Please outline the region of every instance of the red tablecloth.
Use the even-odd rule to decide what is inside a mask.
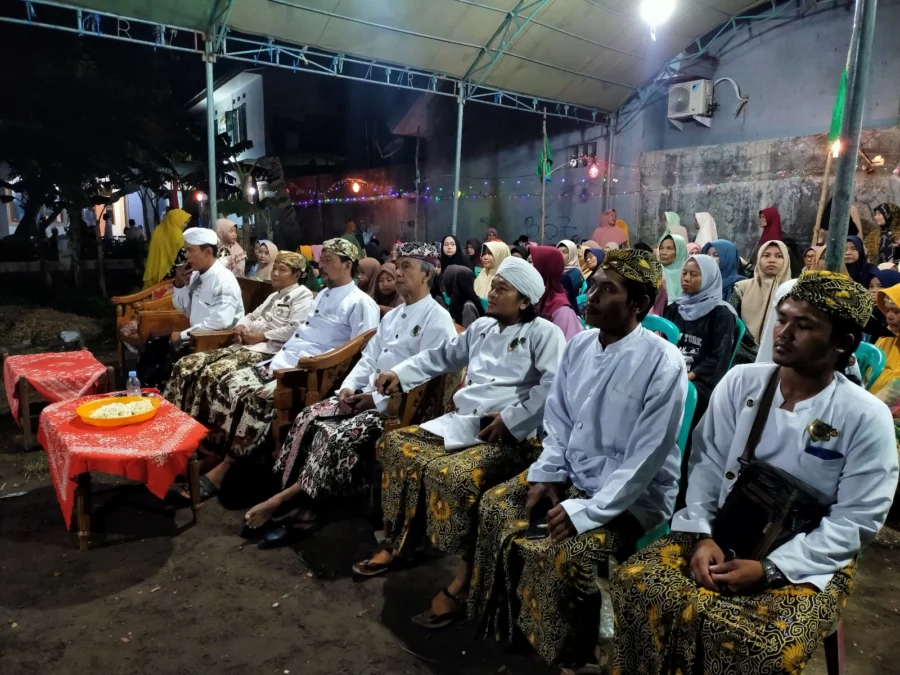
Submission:
[[[206,434],[208,429],[164,399],[154,418],[142,423],[120,427],[96,427],[84,423],[75,413],[76,408],[86,401],[107,396],[103,394],[50,404],[41,412],[38,439],[48,455],[48,464],[66,525],[70,523],[76,479],[79,474],[92,471],[118,475],[144,483],[153,494],[162,498],[178,475],[185,473],[188,460]]]
[[[68,400],[94,392],[99,379],[106,371],[106,367],[95,359],[90,352],[83,350],[70,352],[32,354],[7,357],[5,362],[3,376],[9,406],[14,419],[18,422],[19,399],[18,382],[22,375],[48,401],[52,402]]]

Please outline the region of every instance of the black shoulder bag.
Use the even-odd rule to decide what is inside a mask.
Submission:
[[[713,523],[713,539],[729,559],[762,560],[773,550],[787,542],[799,533],[808,533],[815,529],[829,510],[831,504],[824,494],[784,471],[766,462],[754,460],[755,451],[770,411],[779,379],[780,368],[776,367],[762,397],[742,455],[739,461],[741,466],[737,480]]]

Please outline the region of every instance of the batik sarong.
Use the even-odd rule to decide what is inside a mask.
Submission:
[[[276,379],[269,375],[267,365],[257,365],[235,371],[219,380],[209,404],[211,425],[224,431],[226,435],[225,447],[233,458],[246,458],[258,454],[264,447],[275,413],[272,401]]]
[[[360,494],[370,486],[370,469],[374,460],[375,446],[383,431],[385,417],[375,409],[356,414],[345,414],[340,411],[337,397],[332,397],[304,409],[295,420],[286,437],[274,468],[282,477],[282,490],[297,483],[305,495],[313,499]]]
[[[610,585],[616,617],[616,637],[613,672],[622,675],[660,675],[672,673],[707,673],[711,675],[742,673],[757,675],[799,675],[825,635],[833,629],[849,596],[854,568],[853,564],[836,573],[823,592],[809,585],[793,585],[749,595],[720,594],[701,587],[692,579],[689,566],[695,535],[675,533],[657,541],[628,559],[613,576]]]
[[[533,463],[540,451],[540,445],[533,441],[511,444],[482,444],[456,452],[448,452],[444,447],[443,438],[414,426],[386,434],[380,443],[379,457],[382,467],[382,507],[385,520],[391,522],[394,552],[402,556],[422,548],[427,541],[444,553],[471,557],[476,537],[479,500],[487,489],[515,475]]]
[[[548,538],[532,540],[525,539],[528,526],[526,504],[529,487],[527,472],[523,473],[487,491],[481,501],[479,512],[479,529],[468,606],[468,618],[480,621],[479,632],[516,642],[519,636],[523,636],[543,659],[555,666],[582,666],[592,657],[599,635],[601,596],[597,583],[598,569],[605,570],[609,554],[625,556],[632,548],[640,533],[617,523],[572,537],[557,543]],[[561,499],[582,499],[587,495],[569,485]],[[630,524],[638,525],[631,515],[626,514]]]

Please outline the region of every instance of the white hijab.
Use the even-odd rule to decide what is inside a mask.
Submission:
[[[718,239],[716,224],[714,219],[709,212],[702,212],[694,214],[699,226],[699,231],[694,242],[702,248],[706,244]]]

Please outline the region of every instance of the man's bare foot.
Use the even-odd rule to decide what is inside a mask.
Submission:
[[[441,591],[433,598],[429,612],[431,616],[439,616],[463,611],[466,603],[467,595],[454,595],[451,599],[446,592]]]
[[[388,565],[392,563],[396,557],[392,551],[388,549],[384,549],[374,554],[369,560],[370,564],[383,565]]]
[[[259,528],[271,519],[281,505],[281,500],[279,495],[277,495],[251,508],[245,515],[244,519],[246,527],[255,528]]]

